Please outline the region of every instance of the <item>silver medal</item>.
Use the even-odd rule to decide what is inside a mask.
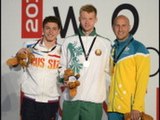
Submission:
[[[83,64],[84,67],[89,67],[90,63],[89,61],[85,61]]]

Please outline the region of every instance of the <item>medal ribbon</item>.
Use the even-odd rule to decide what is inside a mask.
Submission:
[[[117,56],[116,58],[116,49],[114,49],[114,53],[113,57],[114,59],[114,63],[113,65],[114,67],[117,62],[119,58],[125,49],[131,42],[132,40],[133,42],[133,37],[123,48]]]
[[[53,51],[56,47],[55,45],[50,51],[43,51],[39,50],[36,48],[35,48],[38,43],[42,41],[40,40],[39,40],[33,45],[32,49],[45,53],[48,53]]]
[[[93,40],[89,49],[88,53],[86,53],[82,40],[81,36],[79,34],[79,39],[84,53],[85,59],[87,61],[89,57],[89,55],[91,51],[91,49],[92,49],[95,42],[97,36],[95,36]]]

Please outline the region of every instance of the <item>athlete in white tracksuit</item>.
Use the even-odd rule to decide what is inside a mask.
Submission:
[[[58,71],[60,61],[61,49],[60,45],[58,44],[57,43],[57,36],[60,32],[60,28],[61,28],[59,19],[57,17],[53,16],[49,16],[44,19],[43,24],[43,35],[42,39],[34,41],[30,41],[25,43],[24,48],[20,49],[17,53],[17,54],[21,53],[25,53],[29,52],[29,50],[33,53],[35,57],[32,62],[33,63],[29,64],[27,68],[24,68],[24,72],[22,73],[21,82],[21,90],[23,94],[23,97],[21,107],[21,114],[22,120],[55,120],[59,105],[59,101],[60,92],[57,85]]]
[[[107,92],[106,84],[107,74],[109,67],[109,63],[110,49],[111,45],[110,40],[107,39],[97,34],[94,26],[97,20],[97,12],[96,8],[92,5],[85,5],[81,7],[79,20],[80,22],[80,26],[78,30],[78,34],[66,38],[62,46],[61,66],[60,75],[64,76],[63,75],[65,69],[70,68],[75,72],[75,74],[79,73],[80,74],[80,78],[78,79],[81,85],[77,87],[77,93],[74,97],[70,97],[69,94],[67,86],[63,94],[64,99],[63,106],[62,116],[62,120],[101,120],[102,116],[102,109],[103,111],[102,104],[106,98],[106,90]]]
[[[62,67],[61,69],[62,73],[63,73],[65,69],[70,68],[76,73],[74,74],[78,73],[80,74],[80,78],[78,79],[81,85],[77,87],[77,93],[75,97],[71,98],[69,94],[67,87],[63,93],[63,98],[64,98],[62,114],[62,120],[100,120],[102,116],[102,103],[105,101],[106,97],[107,86],[106,84],[109,60],[110,50],[110,41],[100,36],[96,33],[95,29],[91,32],[89,36],[85,36],[82,31],[83,30],[79,29],[80,35],[76,35],[66,38],[62,46],[62,50],[61,63]],[[85,56],[82,44],[84,45],[84,49],[85,49],[87,55]],[[80,39],[81,37],[82,43],[81,45]]]

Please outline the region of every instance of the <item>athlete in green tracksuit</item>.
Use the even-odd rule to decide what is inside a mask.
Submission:
[[[76,73],[80,73],[80,78],[78,79],[81,85],[77,87],[77,93],[75,97],[71,98],[70,99],[69,94],[67,88],[65,90],[63,94],[64,99],[62,115],[62,120],[101,120],[102,116],[102,109],[103,111],[102,104],[104,100],[105,102],[106,96],[106,80],[107,72],[109,69],[109,59],[111,46],[111,42],[107,39],[97,34],[94,25],[97,21],[97,17],[96,16],[97,12],[94,6],[90,5],[84,5],[80,10],[80,19],[79,17],[80,23],[79,34],[74,35],[70,37],[66,38],[62,46],[62,51],[61,62],[62,68],[61,72],[63,73],[65,69],[70,68]]]

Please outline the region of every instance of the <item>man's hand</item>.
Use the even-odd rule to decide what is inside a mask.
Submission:
[[[141,112],[137,110],[132,110],[131,113],[131,120],[141,120]]]

